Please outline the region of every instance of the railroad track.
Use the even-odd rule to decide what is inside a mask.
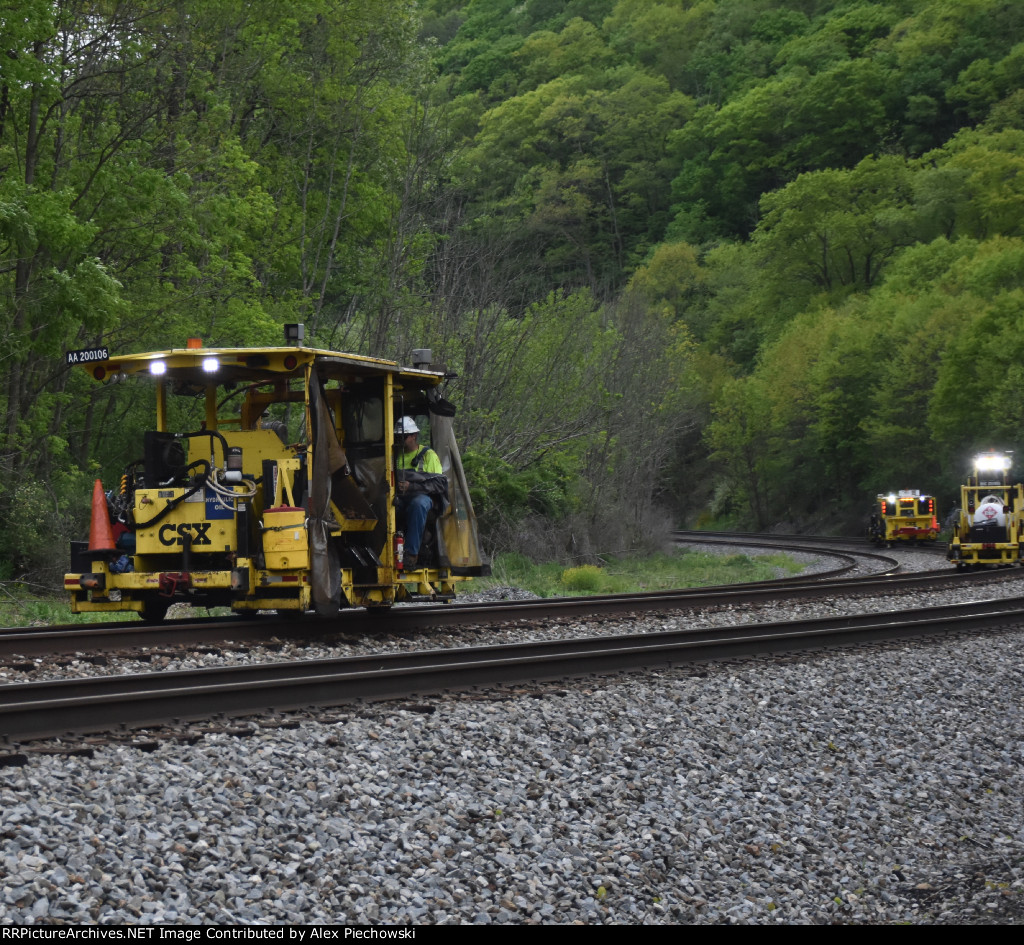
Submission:
[[[865,562],[877,562],[880,570],[899,565],[899,561],[888,555],[864,549],[880,547],[864,538],[838,537],[828,537],[807,535],[730,532],[706,532],[691,530],[677,530],[673,532],[674,541],[681,544],[689,543],[757,548],[766,548],[860,558]],[[901,549],[945,558],[946,544],[939,542],[930,542]]]
[[[710,607],[739,602],[751,604],[783,599],[809,599],[854,591],[871,594],[941,585],[949,581],[993,581],[1014,572],[982,572],[959,574],[948,567],[931,572],[899,573],[899,561],[889,556],[849,548],[856,542],[792,536],[773,537],[694,532],[679,532],[677,540],[728,545],[790,550],[799,542],[799,550],[835,559],[835,566],[808,576],[799,576],[754,583],[659,592],[506,602],[398,607],[383,612],[345,611],[329,623],[312,617],[299,621],[264,615],[254,619],[233,617],[173,620],[154,626],[137,621],[0,629],[0,662],[59,655],[124,652],[138,648],[158,653],[172,647],[230,644],[252,646],[282,639],[360,637],[382,633],[414,633],[442,626],[468,626],[520,619],[626,613],[657,607],[681,608]],[[870,562],[872,574],[846,577],[851,571],[863,567]]]
[[[743,656],[801,652],[811,649],[1019,626],[1024,619],[1019,600],[1002,600],[922,609],[911,613],[861,615],[697,630],[669,629],[654,633],[627,634],[332,659],[294,661],[210,669],[56,680],[0,687],[0,734],[8,744],[35,739],[147,726],[220,716],[231,716],[428,695],[472,688],[678,666]]]
[[[834,568],[818,572],[815,576],[824,579],[839,577],[859,568],[875,573],[896,573],[901,569],[899,560],[891,556],[864,550],[868,542],[858,539],[834,539],[817,536],[777,535],[767,535],[750,533],[722,533],[678,530],[672,533],[674,541],[680,545],[692,544],[776,550],[782,552],[797,551],[837,560]],[[795,579],[804,583],[812,578],[804,577]]]
[[[610,672],[921,635],[1016,625],[1024,615],[1013,600],[894,614],[766,624],[719,630],[684,630],[429,651],[327,660],[305,660],[198,670],[169,671],[0,685],[0,739],[8,744],[79,733],[134,729],[181,720],[281,711],[370,700],[406,698],[450,690]],[[383,614],[349,613],[330,626],[329,636],[365,635],[374,629],[404,634],[440,626],[492,626],[507,623],[554,623],[579,617],[618,618],[630,614],[672,614],[724,605],[740,607],[779,600],[897,592],[954,583],[998,580],[1015,572],[956,573],[948,569],[898,574],[898,563],[886,556],[871,555],[880,571],[863,577],[836,579],[858,565],[857,557],[817,542],[816,553],[851,558],[832,570],[804,579],[658,593],[446,606],[400,607]],[[139,624],[7,631],[0,636],[0,656],[152,649],[192,645],[199,639],[259,643],[295,631],[296,623],[267,620],[180,621],[154,627]],[[754,536],[719,538],[748,545]],[[777,546],[778,539],[761,539],[760,546]],[[299,627],[322,626],[313,620]],[[708,541],[705,532],[693,540]]]
[[[659,608],[686,609],[734,604],[754,604],[786,599],[808,600],[848,593],[875,594],[940,586],[956,581],[963,583],[996,581],[1013,576],[1015,572],[977,572],[958,575],[947,570],[799,581],[795,579],[661,592],[467,604],[397,607],[383,613],[344,612],[330,622],[309,618],[299,623],[270,616],[257,619],[173,620],[160,625],[131,624],[14,628],[0,631],[0,661],[72,654],[124,652],[137,649],[160,652],[176,646],[232,644],[252,646],[283,639],[317,639],[358,638],[384,632],[405,634],[445,627],[484,625],[516,620],[625,614]]]

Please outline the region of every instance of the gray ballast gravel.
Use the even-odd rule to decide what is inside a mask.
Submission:
[[[771,660],[763,659],[538,688],[531,693],[479,694],[430,701],[432,708],[386,705],[336,711],[292,729],[251,728],[250,736],[210,735],[192,745],[166,741],[153,750],[100,746],[93,757],[31,755],[26,766],[0,768],[0,923],[720,923],[1011,923],[1024,916],[1024,753],[1020,738],[1024,689],[1024,632],[1018,630]]]
[[[165,742],[152,753],[129,748],[100,748],[94,757],[34,756],[26,767],[0,769],[0,920],[52,922],[714,923],[957,922],[1012,921],[1021,915],[1024,769],[1020,739],[1024,633],[1016,633],[708,668],[706,673],[623,677],[527,696],[443,700],[432,714],[381,706],[294,729],[208,737],[192,746]]]

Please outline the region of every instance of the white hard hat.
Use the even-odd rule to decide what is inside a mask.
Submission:
[[[412,417],[405,416],[398,421],[395,429],[397,434],[404,435],[420,432],[418,427]]]

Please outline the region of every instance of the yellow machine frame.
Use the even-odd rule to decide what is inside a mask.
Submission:
[[[991,451],[975,456],[973,472],[961,488],[960,511],[946,556],[959,569],[989,565],[1013,565],[1020,562],[1022,534],[1024,530],[1024,487],[1019,483],[1012,483],[1010,473],[1011,461],[1008,454]],[[979,525],[975,520],[975,513],[989,496],[1000,500],[1002,508],[1001,520]]]
[[[920,494],[920,490],[901,490],[897,493],[876,495],[875,506],[868,528],[868,536],[877,543],[891,546],[898,542],[916,543],[934,541],[939,533],[935,497]]]
[[[451,375],[430,366],[428,351],[414,352],[419,361],[410,369],[391,361],[297,346],[258,349],[205,348],[192,341],[189,348],[114,357],[85,356],[83,366],[96,380],[107,383],[150,380],[155,383],[155,427],[146,434],[145,456],[131,464],[108,500],[128,529],[113,548],[95,511],[89,548],[73,543],[72,570],[64,577],[73,612],[136,612],[149,620],[161,620],[171,604],[178,601],[245,612],[269,610],[333,614],[342,606],[387,607],[397,601],[451,601],[459,582],[490,571],[479,544],[476,522],[450,420],[453,410],[439,395],[439,386]],[[431,430],[431,446],[442,460],[449,495],[430,527],[431,551],[414,571],[401,567],[395,504],[395,420],[410,414]],[[200,403],[199,421],[191,431],[173,430],[181,413],[170,400],[176,394]],[[291,421],[269,422],[276,412]]]

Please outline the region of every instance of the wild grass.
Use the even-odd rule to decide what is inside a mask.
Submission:
[[[103,615],[72,615],[67,601],[54,596],[46,590],[14,581],[2,581],[0,585],[0,627],[41,626],[78,622],[89,616],[94,621],[104,619]]]
[[[472,582],[473,591],[501,585],[525,588],[541,597],[574,596],[652,591],[761,581],[800,572],[805,567],[785,554],[750,555],[729,553],[721,554],[685,550],[674,553],[663,553],[641,558],[603,557],[601,566],[589,565],[568,568],[556,563],[535,563],[522,554],[500,554],[492,561],[492,578]]]
[[[602,556],[600,565],[591,564],[569,568],[557,563],[534,563],[525,555],[514,553],[497,555],[492,563],[492,577],[473,581],[463,587],[468,593],[494,586],[513,586],[529,590],[540,597],[579,596],[664,590],[759,581],[801,572],[803,565],[784,554],[749,555],[728,553],[718,554],[685,550],[638,558]],[[132,619],[129,613],[73,615],[66,600],[43,593],[33,586],[0,581],[0,627],[33,626]],[[208,613],[229,613],[224,607]],[[209,612],[199,607],[200,616]]]
[[[0,629],[13,627],[42,626],[120,621],[131,621],[136,618],[129,612],[119,612],[72,614],[68,600],[45,589],[12,581],[0,581]],[[230,609],[225,607],[211,608],[193,608],[197,619],[208,616],[230,615]]]

